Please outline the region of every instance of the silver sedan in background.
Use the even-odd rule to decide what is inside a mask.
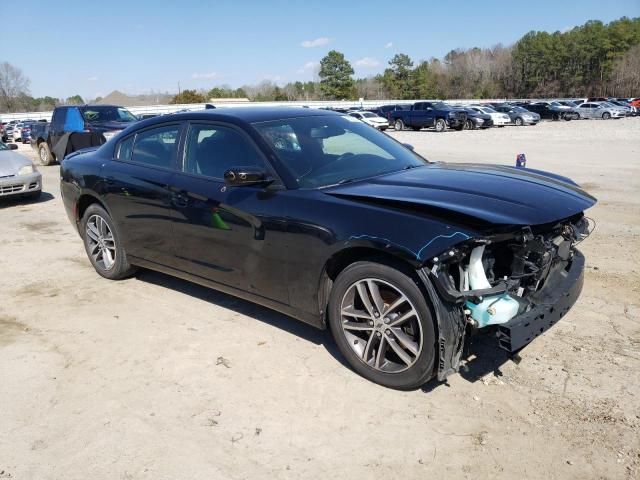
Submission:
[[[42,178],[40,173],[31,160],[23,155],[13,151],[17,149],[17,145],[14,144],[10,145],[0,142],[0,198],[21,196],[32,199],[40,197],[42,186]]]
[[[579,116],[580,119],[603,119],[605,120],[613,118],[622,118],[626,116],[626,112],[622,109],[606,102],[586,102],[573,109]]]

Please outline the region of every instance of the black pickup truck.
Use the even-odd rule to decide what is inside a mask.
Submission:
[[[468,115],[462,110],[456,109],[442,102],[416,102],[407,110],[399,110],[391,112],[390,124],[393,124],[396,130],[403,130],[406,128],[410,128],[416,131],[426,127],[433,127],[438,132],[445,131],[447,127],[457,130],[463,130]]]
[[[38,153],[42,165],[49,165],[55,161],[61,160],[67,155],[82,148],[103,145],[108,139],[138,120],[139,119],[123,107],[111,105],[86,105],[82,106],[60,106],[55,108],[51,123],[36,123],[31,131],[31,145]]]

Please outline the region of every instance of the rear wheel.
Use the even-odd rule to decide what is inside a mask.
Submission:
[[[430,309],[422,292],[414,280],[401,270],[378,263],[364,261],[354,263],[341,272],[334,283],[329,300],[329,320],[332,333],[341,352],[355,371],[369,380],[388,387],[405,390],[417,388],[433,377],[436,354],[435,345],[435,329]]]
[[[524,123],[522,118],[521,117],[517,117],[514,122],[516,126],[523,126]]]
[[[396,121],[395,119],[394,126],[395,130],[399,131],[404,130],[405,126],[403,121],[401,119],[397,119]]]
[[[446,124],[445,120],[440,118],[441,119],[437,119],[434,126],[437,133],[438,132],[444,132],[446,129]]]
[[[53,157],[48,145],[46,142],[41,142],[38,148],[39,157],[41,164],[47,166],[53,163]]]
[[[602,119],[605,120],[607,120],[611,118],[611,114],[608,112],[604,112],[602,115]]]
[[[120,240],[119,235],[111,218],[104,208],[97,204],[91,204],[85,212],[81,224],[81,230],[87,254],[96,271],[103,277],[115,280],[125,278],[133,274],[136,269],[128,261]]]

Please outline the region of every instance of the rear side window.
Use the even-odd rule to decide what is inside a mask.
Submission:
[[[177,149],[180,125],[170,125],[149,129],[137,134],[130,157],[130,161],[157,167],[168,168],[172,168]],[[126,150],[122,151],[123,146],[121,143],[119,153],[126,154]]]

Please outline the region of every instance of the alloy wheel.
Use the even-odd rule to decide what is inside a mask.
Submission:
[[[87,221],[85,230],[88,246],[89,253],[95,263],[104,270],[110,270],[115,265],[116,255],[116,248],[114,236],[105,219],[98,215],[92,215]]]
[[[44,147],[40,147],[39,154],[40,152],[40,158],[42,162],[42,163],[46,163],[48,159],[48,157],[46,149]]]
[[[341,302],[340,312],[342,331],[350,347],[360,360],[375,370],[387,373],[398,373],[406,370],[415,364],[421,353],[423,346],[423,334],[418,312],[406,295],[399,289],[390,283],[376,278],[365,278],[354,283],[348,288]]]

